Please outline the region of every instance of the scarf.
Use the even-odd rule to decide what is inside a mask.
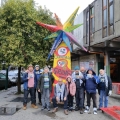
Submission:
[[[58,84],[56,84],[56,90],[57,96],[60,100],[60,96],[62,101],[63,101],[63,96],[64,98],[63,94],[64,96],[65,85],[63,83],[61,86]]]
[[[75,83],[77,78],[76,79],[76,75],[75,71],[72,75],[72,77],[74,81]],[[84,78],[83,74],[79,71],[79,75],[77,76],[82,76],[82,78]],[[80,84],[80,87],[83,82],[80,78],[79,80]]]
[[[108,89],[108,78],[106,72],[104,75],[100,75],[99,73],[99,78],[100,80],[102,76],[103,77],[105,78],[105,84]]]

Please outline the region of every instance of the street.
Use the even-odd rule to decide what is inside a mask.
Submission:
[[[49,113],[46,109],[43,111],[41,111],[41,107],[42,106],[38,105],[39,108],[38,109],[34,109],[30,107],[30,102],[29,102],[27,106],[27,110],[20,109],[22,108],[22,99],[19,99],[24,96],[22,95],[15,95],[16,91],[17,91],[17,87],[13,87],[6,90],[0,91],[0,113],[1,111],[1,107],[11,108],[18,108],[16,113],[12,115],[0,115],[0,120],[44,120],[50,120],[54,119],[59,120],[74,120],[72,119],[79,120],[115,120],[108,115],[100,111],[99,110],[97,115],[94,115],[92,112],[92,108],[91,110],[91,114],[84,113],[82,116],[79,112],[80,111],[77,111],[69,112],[69,115],[64,115],[64,111],[61,105],[59,109],[58,108],[58,112],[54,114],[54,113],[51,112],[53,108],[51,104],[51,110]],[[118,95],[112,94],[112,95],[109,99],[109,106],[119,106],[120,104],[120,96]],[[97,97],[97,104],[98,102],[98,95]],[[15,111],[12,109],[11,112]],[[10,111],[10,110],[11,109],[7,110]],[[17,97],[18,99],[16,99]],[[30,101],[30,99],[28,100]]]

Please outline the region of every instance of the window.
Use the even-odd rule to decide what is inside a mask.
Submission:
[[[106,37],[107,35],[107,0],[103,0],[103,37]]]
[[[103,11],[102,9],[103,13],[102,11],[103,15],[103,37],[105,37],[109,35],[113,34],[114,28],[114,10],[113,1],[115,0],[102,0],[103,4]]]
[[[114,11],[113,4],[113,0],[109,0],[109,35],[113,34],[114,26],[113,28],[114,20]]]
[[[87,12],[86,19],[86,45],[88,43],[89,39],[89,12]]]
[[[92,42],[94,38],[95,25],[94,18],[94,7],[91,7],[90,10],[90,41]]]

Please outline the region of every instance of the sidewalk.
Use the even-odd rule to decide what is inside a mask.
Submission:
[[[7,111],[12,111],[14,113],[17,106],[17,109],[21,109],[14,114],[12,115],[0,115],[0,120],[42,120],[42,119],[46,120],[50,120],[54,119],[59,120],[90,120],[114,120],[114,119],[104,113],[104,114],[100,111],[98,111],[98,115],[94,115],[92,112],[92,108],[91,110],[91,114],[86,114],[85,112],[82,116],[79,112],[80,111],[69,112],[69,114],[68,116],[64,115],[63,110],[62,108],[59,108],[58,112],[54,114],[55,113],[48,112],[47,110],[41,111],[41,107],[42,106],[38,105],[39,108],[38,109],[34,109],[30,108],[30,102],[28,103],[27,110],[22,110],[22,102],[16,102],[15,100],[18,100],[23,101],[19,98],[23,97],[23,94],[19,95],[15,95],[16,91],[17,91],[17,87],[13,87],[6,90],[0,91],[0,107],[7,107]],[[120,106],[120,95],[117,95],[113,94],[109,99],[109,106]],[[13,100],[14,98],[14,101],[13,102],[9,102]],[[98,104],[98,100],[97,98],[97,102]],[[51,105],[51,109],[53,109],[52,107]],[[19,99],[16,99],[17,98]],[[10,109],[11,108],[13,109]]]

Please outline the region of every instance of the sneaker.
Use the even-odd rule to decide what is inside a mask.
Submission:
[[[97,108],[93,108],[93,114],[96,115],[97,113]]]
[[[80,108],[76,106],[75,109],[75,111],[78,111],[79,109]]]
[[[83,114],[83,110],[84,109],[80,108],[80,114]]]
[[[53,113],[57,112],[58,108],[59,107],[57,107],[53,109],[52,113]]]
[[[73,111],[73,107],[69,107],[68,111],[69,109],[69,111]]]
[[[67,115],[68,115],[68,111],[66,110],[64,110],[64,114]]]
[[[34,105],[36,104],[31,104],[31,107],[35,109],[38,109],[38,106]]]
[[[40,102],[37,104],[42,105],[42,103]]]
[[[44,107],[42,107],[41,110],[42,111],[46,108]]]
[[[48,106],[47,110],[50,111],[50,108]]]
[[[23,110],[26,110],[27,108],[27,106],[25,105],[23,105]]]
[[[87,113],[90,111],[89,107],[87,105],[84,112]]]

